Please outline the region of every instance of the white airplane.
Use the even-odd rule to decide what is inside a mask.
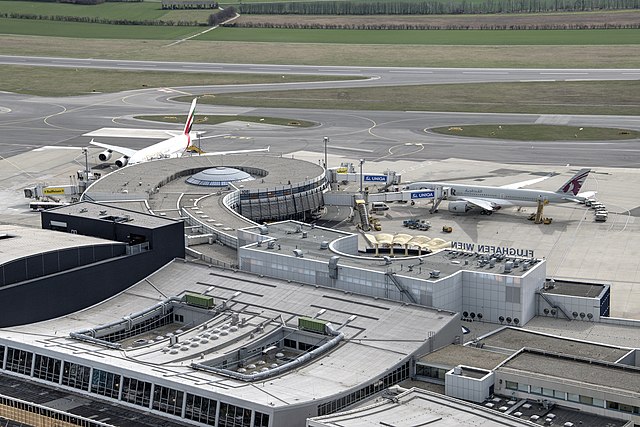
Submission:
[[[436,196],[440,192],[444,199],[449,200],[448,207],[449,212],[466,212],[475,207],[481,208],[483,214],[490,214],[503,207],[516,206],[537,206],[539,202],[552,203],[579,202],[594,196],[596,192],[588,192],[580,193],[581,188],[590,172],[590,169],[581,169],[555,192],[549,191],[520,188],[545,180],[551,176],[543,177],[521,182],[502,186],[483,186],[441,182],[419,182],[411,184],[406,188],[410,190],[423,189],[429,189],[436,190]]]
[[[98,142],[92,139],[90,144],[107,149],[97,155],[100,161],[108,161],[111,157],[114,151],[123,155],[115,161],[116,166],[123,167],[129,164],[133,164],[158,159],[177,157],[181,157],[191,145],[192,139],[191,131],[194,121],[197,98],[194,98],[187,118],[183,132],[179,134],[171,134],[172,137],[139,150],[132,149]],[[262,149],[236,150],[229,151],[205,153],[202,155],[219,155],[269,151],[269,147]],[[206,139],[225,135],[217,135],[201,138]]]

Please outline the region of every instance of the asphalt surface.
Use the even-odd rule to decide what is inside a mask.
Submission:
[[[387,168],[401,172],[405,180],[425,179],[430,176],[464,179],[482,179],[487,174],[510,175],[512,169],[555,170],[570,163],[570,168],[591,167],[599,171],[599,175],[592,174],[590,190],[597,190],[614,215],[606,224],[588,222],[579,207],[572,209],[555,208],[553,225],[531,231],[521,225],[522,212],[492,216],[491,220],[469,216],[459,218],[445,212],[431,220],[454,225],[454,238],[461,241],[527,242],[549,255],[551,274],[558,277],[583,278],[615,282],[614,307],[616,315],[639,318],[636,284],[640,269],[632,256],[638,233],[635,219],[640,209],[628,189],[634,187],[640,180],[635,170],[640,163],[638,140],[615,141],[526,142],[465,138],[433,134],[428,131],[431,127],[482,124],[528,124],[535,123],[614,127],[640,130],[640,117],[565,115],[312,110],[232,107],[199,105],[198,114],[244,114],[316,121],[318,126],[303,129],[234,122],[214,126],[194,125],[194,130],[213,134],[226,133],[233,137],[208,140],[207,149],[223,150],[271,147],[272,154],[292,155],[317,163],[323,156],[323,137],[330,137],[327,148],[330,167],[341,161],[366,160],[365,170],[380,172]],[[77,61],[84,61],[89,66],[137,69],[204,70],[211,66],[210,72],[337,73],[372,76],[370,80],[341,82],[301,83],[293,85],[244,85],[145,89],[112,94],[88,94],[83,96],[52,98],[0,93],[0,221],[38,222],[37,214],[30,217],[21,188],[48,180],[56,184],[85,165],[81,150],[63,149],[86,147],[91,138],[87,133],[106,128],[180,129],[182,125],[172,125],[134,120],[133,116],[145,114],[185,115],[189,104],[170,101],[177,95],[213,92],[323,87],[339,85],[389,85],[492,81],[549,80],[554,72],[557,79],[639,79],[640,70],[506,70],[363,68],[347,67],[306,67],[170,63],[0,57],[0,63],[16,59],[32,65],[80,66]],[[154,139],[95,138],[104,142],[136,148],[150,145]],[[338,226],[348,215],[347,211],[329,208],[321,221],[327,226]],[[93,168],[99,163],[96,149],[91,151],[89,163]],[[62,149],[24,154],[45,145]],[[482,165],[464,160],[485,161]],[[619,271],[613,278],[610,271]],[[592,252],[586,257],[585,248]]]
[[[202,114],[244,114],[309,120],[319,123],[317,127],[302,129],[271,127],[238,123],[213,126],[196,125],[193,130],[230,133],[235,137],[217,141],[216,149],[242,149],[270,147],[273,153],[285,154],[303,150],[322,153],[324,149],[323,138],[329,136],[328,153],[348,158],[370,160],[436,160],[455,158],[522,164],[637,167],[640,157],[637,140],[614,141],[526,142],[485,139],[471,139],[429,133],[431,127],[482,124],[527,124],[538,123],[580,126],[606,126],[640,130],[640,118],[635,116],[609,116],[419,112],[316,110],[229,107],[200,105],[197,111]],[[314,83],[239,85],[146,89],[110,94],[89,94],[82,96],[56,98],[36,97],[0,92],[0,157],[7,158],[42,146],[77,147],[87,146],[90,138],[84,134],[106,127],[158,129],[178,129],[182,126],[145,122],[133,119],[136,114],[185,114],[188,105],[171,101],[176,95],[295,88],[485,82],[560,80],[617,80],[640,79],[640,69],[467,69],[297,66],[287,65],[221,64],[174,62],[106,60],[9,56],[0,56],[0,64],[16,64],[39,66],[108,68],[116,69],[210,72],[356,75],[370,77],[366,80]],[[141,149],[153,142],[147,139],[105,138],[106,142]]]

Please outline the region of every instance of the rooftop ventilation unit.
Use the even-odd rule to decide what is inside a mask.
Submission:
[[[440,271],[438,270],[433,270],[432,272],[431,270],[430,277],[432,278],[436,278],[440,277]]]
[[[390,265],[392,262],[391,258],[388,256],[383,256],[383,260],[385,261],[385,265]]]
[[[513,262],[511,261],[507,261],[505,264],[504,269],[504,273],[511,273],[513,268]]]
[[[329,245],[329,242],[327,241],[322,241],[320,245],[320,249],[323,250],[324,250],[328,249]]]
[[[269,231],[267,226],[260,226],[259,229],[261,235],[265,235],[269,234]]]
[[[270,249],[274,249],[275,245],[275,241],[272,240],[267,243],[267,248]]]
[[[294,256],[298,258],[303,258],[303,252],[299,249],[294,249],[293,252]]]
[[[308,232],[304,231],[302,233],[302,238],[307,238],[308,236]]]

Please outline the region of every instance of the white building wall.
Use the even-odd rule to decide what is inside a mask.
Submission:
[[[563,309],[572,319],[588,321],[600,321],[600,298],[590,298],[555,294],[545,293],[545,296],[555,304]],[[544,312],[545,308],[549,310],[553,308],[542,298],[540,297],[538,307],[537,314],[541,316],[546,316],[550,314]],[[589,318],[588,314],[591,314],[591,318]],[[575,312],[576,316],[573,315]],[[559,316],[562,317],[561,313]]]
[[[486,375],[480,379],[456,374],[454,372],[455,368],[445,373],[445,395],[476,403],[480,403],[487,399],[490,395],[490,388],[494,383],[494,373],[487,371]]]
[[[402,270],[395,269],[395,276],[405,290],[409,291],[418,304],[456,312],[476,313],[476,320],[480,320],[477,314],[482,314],[482,322],[500,323],[500,316],[503,324],[524,325],[536,314],[536,291],[543,286],[546,274],[546,264],[542,260],[522,276],[503,275],[493,271],[460,271],[437,280],[428,280],[402,275]],[[328,264],[329,252],[326,261],[295,257],[287,251],[256,249],[252,246],[240,248],[238,252],[239,264],[242,270],[277,278],[310,284],[331,287],[351,292],[377,297],[409,302],[410,300],[383,271],[377,271],[345,265],[343,257],[338,264],[338,279],[330,278]],[[348,251],[357,250],[357,236],[340,239],[339,245],[341,250]],[[250,238],[243,235],[242,240]]]

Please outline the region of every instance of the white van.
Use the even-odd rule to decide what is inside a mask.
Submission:
[[[384,211],[389,209],[388,205],[386,203],[382,202],[372,202],[372,211],[376,212],[377,211]]]

